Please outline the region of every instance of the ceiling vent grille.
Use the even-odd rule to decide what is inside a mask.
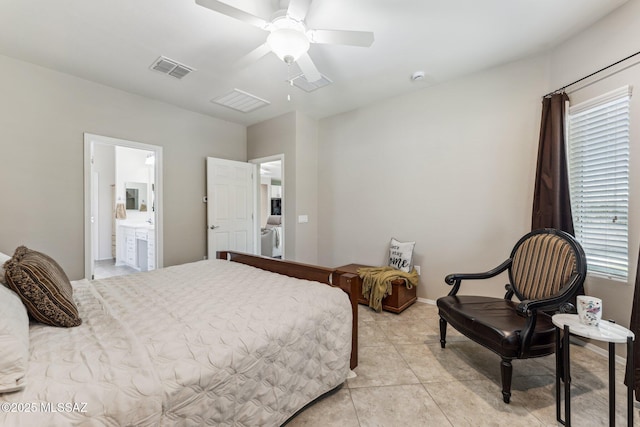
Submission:
[[[176,78],[181,79],[195,70],[195,69],[163,56],[160,56],[150,67],[150,69],[163,73]]]
[[[268,105],[270,105],[270,102],[238,89],[233,89],[232,91],[224,95],[212,99],[211,102],[227,107],[240,112],[247,113]]]
[[[292,78],[291,81],[293,85],[307,92],[312,92],[318,89],[329,85],[333,83],[330,79],[323,75],[322,74],[320,79],[314,82],[309,82],[304,75],[303,73]]]

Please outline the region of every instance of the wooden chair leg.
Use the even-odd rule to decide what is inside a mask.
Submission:
[[[447,322],[441,317],[439,320],[440,336],[440,340],[441,348],[445,348],[446,340],[446,336]]]
[[[501,372],[503,401],[508,404],[510,402],[511,392],[512,370],[512,366],[511,359],[505,359],[503,358],[501,362]]]

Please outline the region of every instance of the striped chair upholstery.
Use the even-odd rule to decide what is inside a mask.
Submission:
[[[570,243],[564,238],[555,234],[534,234],[517,246],[512,257],[511,274],[511,281],[516,295],[520,300],[541,299],[558,293],[561,287],[569,282],[570,277],[577,272],[576,254]]]
[[[447,324],[451,325],[462,334],[498,354],[501,358],[502,393],[504,402],[509,403],[511,394],[512,360],[551,355],[555,352],[555,329],[548,313],[556,311],[569,301],[581,290],[586,274],[586,258],[580,244],[569,234],[553,229],[541,229],[527,234],[516,243],[508,259],[495,268],[484,273],[463,273],[447,275],[445,282],[453,287],[448,295],[437,299],[440,318],[440,346],[445,349]],[[506,285],[507,292],[503,298],[457,294],[463,281],[487,279],[497,276],[507,270],[510,283]],[[520,301],[512,301],[514,295]]]

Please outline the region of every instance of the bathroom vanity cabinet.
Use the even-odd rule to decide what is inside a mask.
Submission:
[[[117,228],[117,250],[116,265],[126,265],[140,271],[148,271],[156,268],[155,234],[155,230],[153,226],[145,223],[137,224],[124,224],[120,223]]]

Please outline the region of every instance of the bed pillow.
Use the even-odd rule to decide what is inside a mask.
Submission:
[[[4,284],[6,283],[5,278],[4,263],[9,260],[12,257],[10,256],[0,252],[0,284]]]
[[[392,237],[390,244],[389,253],[389,261],[388,265],[404,272],[410,272],[413,268],[413,253],[415,242],[401,242]]]
[[[81,320],[73,300],[72,287],[67,276],[59,265],[50,257],[37,251],[31,250],[21,245],[16,250],[13,257],[5,264],[7,286],[19,295],[32,319],[38,322],[53,326],[70,327],[81,325]]]
[[[29,358],[29,321],[26,309],[17,294],[6,287],[0,285],[0,393],[16,391],[22,389],[25,384],[24,378]]]

